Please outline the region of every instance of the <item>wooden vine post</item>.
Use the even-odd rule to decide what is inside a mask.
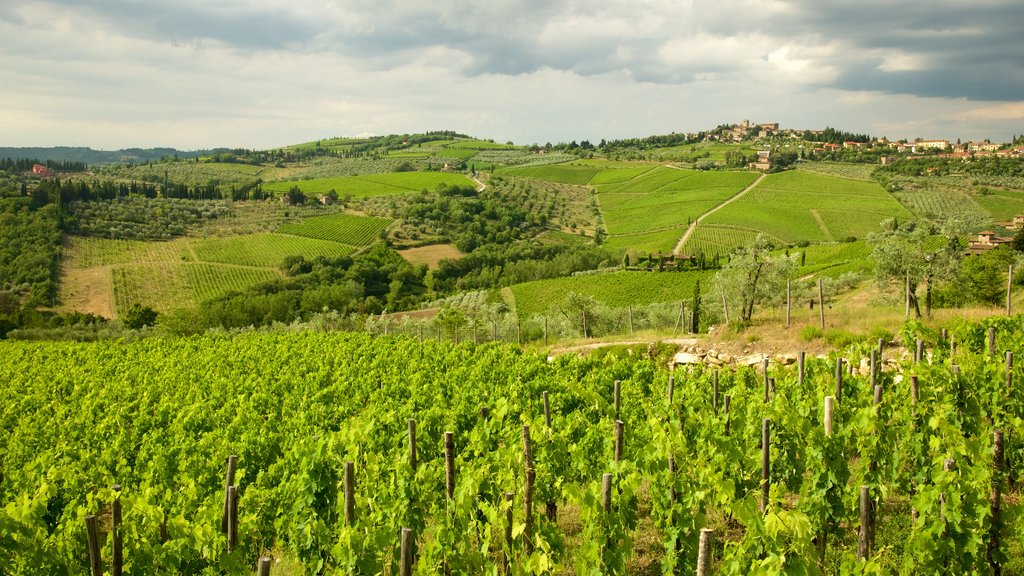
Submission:
[[[228,525],[229,505],[228,492],[230,488],[234,483],[238,457],[237,455],[229,455],[227,461],[224,504],[223,510],[221,532],[227,535],[228,531]]]
[[[835,398],[837,402],[842,402],[842,391],[843,369],[843,357],[838,357],[836,362],[835,379]]]
[[[805,351],[800,351],[798,354],[798,384],[802,387],[804,381],[805,375],[806,355]]]
[[[624,442],[624,423],[620,420],[616,420],[614,426],[615,438],[614,457],[614,461],[617,462],[621,461],[623,452]]]
[[[505,542],[507,550],[504,554],[504,560],[505,574],[511,574],[511,569],[513,542],[513,519],[514,493],[505,491],[504,495],[506,503],[505,522]]]
[[[987,560],[995,575],[1001,575],[1001,566],[997,554],[1000,545],[1001,515],[1001,505],[1002,479],[1004,464],[1003,432],[997,429],[993,434],[993,475],[990,499],[991,522],[990,535],[987,551]]]
[[[455,479],[454,452],[454,434],[450,431],[444,431],[444,441],[445,477],[446,495],[446,502],[449,506],[449,512],[452,512],[451,505],[454,497]]]
[[[996,348],[995,343],[996,331],[995,327],[989,327],[987,333],[987,353],[990,358],[994,358],[995,356]]]
[[[729,436],[730,432],[729,414],[731,398],[731,395],[727,394],[723,396],[723,417],[725,418],[724,431],[724,436]]]
[[[764,418],[762,422],[762,458],[761,462],[762,466],[761,477],[761,496],[759,508],[763,514],[766,510],[769,502],[770,482],[769,474],[770,470],[770,419]]]
[[[865,560],[870,555],[871,547],[871,541],[870,541],[872,529],[871,522],[872,522],[870,492],[868,485],[861,485],[859,493],[860,511],[860,525],[858,533],[858,542],[857,559],[861,561]]]
[[[697,562],[697,576],[710,576],[711,556],[711,550],[713,534],[713,530],[708,528],[702,528],[700,532],[698,553]]]
[[[550,432],[552,427],[551,422],[550,406],[549,401],[549,396],[548,391],[543,391],[542,396],[545,424],[550,434]]]
[[[112,576],[121,576],[123,573],[123,537],[121,528],[122,520],[122,508],[120,500],[120,494],[122,487],[116,484],[111,486],[114,495],[110,505],[111,513],[111,536],[112,540],[111,573]]]
[[[532,443],[530,435],[530,430],[528,425],[523,425],[522,430],[522,434],[524,457],[524,550],[527,555],[531,554],[533,550],[533,499],[535,476],[535,471],[532,458]]]
[[[264,556],[259,558],[257,566],[257,576],[270,576],[271,567],[272,563],[272,558]]]
[[[1006,352],[1005,369],[1005,378],[1007,391],[1010,391],[1012,389],[1013,377],[1013,353],[1009,351]]]
[[[823,418],[824,429],[826,437],[832,437],[833,433],[833,422],[835,398],[832,396],[826,396],[824,400],[824,420]]]
[[[99,540],[99,526],[97,517],[94,515],[88,515],[85,519],[88,551],[90,563],[90,571],[92,576],[103,576],[102,560],[100,555],[101,551]]]
[[[719,371],[720,370],[716,369],[713,374],[712,389],[712,402],[713,414],[717,415],[718,411],[719,383]]]
[[[352,461],[346,461],[344,467],[344,504],[345,526],[352,526],[355,521],[355,502],[354,491],[355,487],[354,464]]]
[[[413,572],[413,537],[411,528],[402,528],[400,538],[400,576],[412,576]]]
[[[924,358],[924,344],[921,339],[917,339],[916,341],[915,358],[915,362],[919,364],[923,362]]]
[[[823,281],[819,277],[818,282],[819,307],[820,325],[821,329],[824,330],[825,328],[824,310],[823,293]]]
[[[411,470],[415,473],[417,465],[416,430],[416,424],[415,419],[409,418],[407,423],[408,425],[408,457]]]
[[[613,400],[615,416],[617,418],[619,418],[620,412],[621,388],[621,380],[615,380],[613,386]]]
[[[603,511],[607,514],[611,512],[612,474],[610,473],[604,473],[602,477],[602,505]]]
[[[237,532],[238,506],[239,494],[237,485],[233,485],[228,488],[229,511],[228,520],[227,545],[228,554],[237,549],[238,539]]]

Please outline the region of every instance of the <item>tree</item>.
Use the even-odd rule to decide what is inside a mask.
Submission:
[[[909,221],[901,223],[894,218],[882,222],[882,231],[868,235],[867,242],[873,248],[872,259],[875,263],[875,278],[881,286],[898,286],[900,293],[909,279],[910,298],[916,317],[921,318],[920,303],[917,294],[917,288],[923,282],[925,286],[925,314],[930,317],[932,305],[932,293],[935,282],[953,280],[956,276],[964,251],[959,240],[960,222],[948,221],[942,233],[934,227]]]
[[[756,306],[780,302],[784,297],[784,288],[786,279],[791,277],[796,269],[796,257],[781,255],[772,257],[770,253],[773,247],[763,234],[759,234],[751,243],[736,250],[727,263],[714,277],[716,292],[725,297],[731,310],[739,309],[739,322],[750,323]]]
[[[158,313],[150,307],[134,303],[128,310],[123,321],[126,327],[132,329],[140,329],[146,326],[150,326],[154,325],[158,315]]]
[[[1024,252],[1024,226],[1014,235],[1011,245],[1014,251],[1019,252]]]

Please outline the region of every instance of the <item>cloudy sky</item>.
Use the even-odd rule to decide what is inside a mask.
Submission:
[[[20,0],[0,2],[0,146],[82,145],[109,149],[138,146],[267,148],[328,137],[450,129],[485,138],[526,144],[695,131],[746,119],[797,128],[835,127],[893,138],[1005,139],[1024,132],[1024,3],[1019,0],[938,0],[895,2],[888,0],[367,0]]]

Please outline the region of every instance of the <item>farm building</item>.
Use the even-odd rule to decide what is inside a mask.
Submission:
[[[968,251],[971,254],[977,255],[996,248],[1000,246],[1011,242],[1013,238],[999,237],[992,231],[983,231],[978,234],[976,239],[971,241]]]

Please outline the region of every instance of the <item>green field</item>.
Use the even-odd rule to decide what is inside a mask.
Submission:
[[[339,213],[306,219],[299,223],[282,225],[278,229],[279,233],[337,242],[354,246],[363,246],[371,244],[378,239],[380,232],[390,225],[393,220]]]
[[[280,265],[285,257],[295,255],[311,257],[322,256],[330,258],[348,254],[353,250],[352,246],[331,241],[286,234],[255,234],[246,236],[218,238],[194,239],[190,241],[198,261],[267,268],[274,268]]]
[[[168,312],[175,309],[189,307],[231,291],[240,291],[253,285],[281,277],[274,269],[248,268],[198,262],[175,263],[171,262],[156,262],[147,264],[132,264],[115,267],[111,269],[115,308],[120,315],[134,304],[147,305],[160,312]]]
[[[531,178],[566,184],[587,185],[595,175],[599,173],[601,169],[590,166],[581,166],[570,164],[555,164],[547,165],[503,168],[497,172],[502,175]]]
[[[229,291],[241,290],[258,283],[281,277],[278,268],[286,256],[335,257],[350,254],[355,247],[335,241],[285,234],[260,233],[239,236],[202,238],[182,238],[165,242],[145,242],[83,237],[68,237],[64,249],[64,267],[70,272],[60,286],[62,302],[72,301],[73,294],[97,289],[101,296],[97,301],[77,304],[103,315],[121,315],[133,304],[148,305],[161,312],[194,305]],[[79,279],[84,276],[91,278],[86,286],[74,284],[67,279]],[[112,303],[112,310],[104,307],[107,301]],[[339,228],[337,232],[341,237],[346,231]]]
[[[686,230],[685,226],[678,228],[672,228],[646,233],[612,236],[603,243],[605,247],[616,252],[629,250],[641,254],[652,252],[665,253],[672,252]]]
[[[306,195],[319,195],[333,191],[340,197],[350,196],[359,198],[376,196],[404,194],[426,190],[434,190],[439,184],[469,186],[476,186],[471,179],[461,174],[433,172],[397,172],[399,173],[371,174],[357,176],[290,181],[269,182],[263,185],[265,191],[286,192],[296,186]]]
[[[989,213],[996,222],[1011,222],[1014,216],[1024,214],[1024,192],[1016,190],[993,189],[987,194],[972,196],[972,200]]]
[[[877,164],[850,163],[835,162],[802,162],[797,165],[799,170],[820,174],[865,181],[870,181],[872,174],[877,167]]]
[[[901,190],[894,192],[894,196],[904,205],[920,217],[932,220],[955,218],[968,222],[973,226],[984,226],[989,224],[995,213],[1002,212],[1004,205],[1015,203],[1013,198],[992,197],[987,203],[981,196],[972,196],[960,189],[941,187],[911,185],[904,186]],[[981,203],[985,202],[996,212],[990,212]]]
[[[691,255],[702,254],[710,258],[725,256],[737,247],[750,244],[758,235],[764,233],[757,230],[728,225],[709,225],[701,223],[695,230],[683,248],[683,252]],[[784,244],[779,238],[769,237],[770,240],[779,244]]]
[[[880,222],[887,218],[913,219],[913,215],[877,184],[798,171],[791,171],[768,176],[756,187],[734,202],[713,213],[698,226],[698,232],[703,226],[739,227],[746,236],[751,232],[762,232],[783,242],[794,243],[804,240],[814,242],[831,242],[850,237],[860,238],[878,229]],[[701,236],[695,235],[689,242],[698,242]]]
[[[705,285],[711,281],[714,272],[650,272],[620,271],[606,274],[595,274],[543,280],[515,285],[511,289],[515,299],[515,309],[520,318],[526,318],[532,315],[546,312],[551,306],[559,303],[570,293],[591,296],[596,300],[610,306],[619,307],[685,300],[691,299],[698,278]]]
[[[644,234],[666,230],[684,230],[698,217],[736,194],[756,180],[757,174],[744,172],[701,172],[663,167],[658,167],[650,170],[629,169],[607,177],[607,182],[596,186],[603,216],[607,230],[613,239],[621,235]],[[634,175],[630,178],[624,178],[630,174]]]

